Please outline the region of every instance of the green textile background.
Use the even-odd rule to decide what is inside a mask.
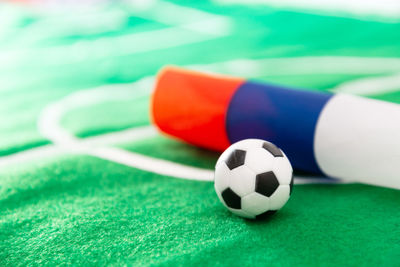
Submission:
[[[94,156],[96,148],[111,147],[132,155],[144,155],[156,159],[211,170],[218,157],[217,153],[189,146],[151,131],[148,105],[154,76],[163,65],[171,64],[315,90],[325,90],[350,93],[400,103],[400,82],[396,88],[391,81],[400,74],[400,17],[361,13],[300,8],[278,8],[267,5],[247,6],[228,2],[158,1],[126,2],[66,5],[0,3],[0,266],[53,265],[146,265],[297,266],[400,266],[400,193],[396,190],[357,184],[297,184],[287,205],[267,221],[248,221],[230,214],[219,202],[211,182],[165,176]],[[372,85],[364,91],[360,84],[370,81]]]

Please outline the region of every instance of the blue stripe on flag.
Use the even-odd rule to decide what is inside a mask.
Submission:
[[[229,105],[226,121],[227,134],[230,141],[232,143],[249,138],[257,138],[266,140],[276,144],[284,151],[295,168],[303,170],[322,173],[316,162],[313,148],[315,128],[320,113],[322,109],[327,102],[333,95],[328,93],[315,92],[289,89],[281,86],[262,84],[254,82],[246,82],[235,93]]]

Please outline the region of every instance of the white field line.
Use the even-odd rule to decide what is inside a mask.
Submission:
[[[77,63],[89,60],[94,60],[109,57],[111,52],[115,56],[119,56],[130,55],[181,46],[185,45],[209,40],[217,38],[215,33],[209,34],[202,34],[198,33],[194,34],[193,31],[177,27],[169,28],[137,33],[123,35],[119,37],[103,37],[92,41],[86,40],[78,41],[70,45],[63,45],[45,48],[8,50],[0,53],[0,60],[7,69],[16,68],[28,59],[33,60],[40,59],[45,66],[54,66]],[[112,51],[108,48],[114,47]],[[71,56],[65,58],[66,54]]]
[[[94,136],[89,138],[80,139],[80,142],[83,142],[85,146],[96,147],[107,145],[108,146],[118,144],[123,144],[129,142],[136,141],[148,138],[152,138],[158,136],[157,130],[153,126],[149,125],[148,126],[144,126],[131,128],[115,132],[104,134],[98,136]]]
[[[398,91],[400,88],[400,58],[386,58],[376,57],[372,58],[362,57],[332,56],[324,56],[312,57],[278,58],[272,58],[252,60],[248,59],[239,59],[205,65],[193,65],[189,67],[195,70],[209,72],[222,73],[236,76],[252,78],[262,77],[276,75],[288,76],[295,75],[336,74],[347,75],[384,75],[379,77],[368,77],[346,82],[332,89],[333,92],[354,94],[368,96]]]
[[[47,106],[43,111],[38,122],[38,128],[40,133],[55,144],[18,153],[8,156],[0,158],[0,166],[15,162],[21,162],[45,155],[52,155],[67,151],[74,153],[82,153],[95,156],[129,166],[165,175],[172,176],[179,178],[208,181],[212,180],[212,171],[188,166],[165,160],[157,159],[136,153],[125,151],[121,149],[107,147],[107,145],[114,144],[121,142],[138,140],[156,134],[155,130],[150,127],[144,127],[131,129],[116,133],[112,133],[100,136],[83,139],[79,139],[65,130],[59,125],[60,121],[65,114],[70,111],[77,108],[109,101],[118,100],[134,99],[149,94],[153,81],[153,77],[146,77],[136,82],[129,84],[102,86],[97,88],[84,90],[73,93],[66,97]],[[341,181],[325,179],[312,179],[296,177],[296,183],[347,183],[351,181]],[[229,62],[234,62],[234,66],[237,61],[231,61],[223,64],[229,66]],[[260,63],[271,63],[267,59]],[[305,58],[301,58],[300,61],[304,63]],[[345,58],[348,64],[349,58]],[[313,64],[312,60],[307,64]],[[374,58],[370,61],[376,62]],[[365,64],[365,59],[361,59]],[[276,64],[278,59],[274,59]],[[258,65],[261,69],[262,64]],[[322,62],[320,59],[316,62]],[[282,59],[285,61],[289,59]]]
[[[230,34],[232,30],[232,20],[228,17],[214,14],[189,7],[177,5],[170,2],[160,1],[155,1],[145,6],[143,9],[137,7],[138,2],[132,2],[132,7],[130,11],[136,16],[155,21],[165,24],[190,30],[201,33],[209,34],[218,36],[222,36]]]
[[[111,85],[103,86],[92,89],[83,90],[75,92],[65,97],[58,101],[52,103],[45,107],[38,119],[38,129],[41,134],[55,144],[79,151],[83,147],[77,143],[79,143],[78,138],[61,127],[59,123],[65,113],[78,108],[88,106],[99,103],[117,100],[135,99],[149,95],[150,91],[149,88],[152,88],[153,84],[153,77],[145,77],[134,83],[119,85]]]
[[[213,181],[213,171],[211,170],[193,167],[165,160],[155,158],[113,147],[101,147],[88,151],[90,155],[121,164],[127,166],[163,175],[184,179],[203,181]]]
[[[30,49],[32,48],[11,49],[0,52],[0,60],[7,69],[19,67],[21,60],[29,59],[33,61],[38,58],[44,65],[54,66],[52,65],[68,64],[108,57],[110,52],[109,47],[113,47],[114,56],[122,56],[170,48],[214,39],[231,34],[232,22],[228,17],[213,14],[191,8],[161,1],[154,5],[154,10],[151,8],[132,10],[132,14],[157,21],[173,27],[143,32],[127,34],[116,37],[104,37],[94,40],[86,40],[78,41],[72,44],[51,47]],[[64,57],[67,53],[70,57]]]
[[[222,73],[243,77],[253,78],[258,77],[264,77],[270,75],[301,75],[324,74],[344,74],[354,75],[364,74],[368,75],[375,74],[391,74],[400,73],[400,58],[370,57],[334,56],[306,56],[302,57],[271,58],[259,59],[237,59],[223,62],[219,62],[205,65],[191,65],[190,68],[203,71]]]
[[[400,11],[400,2],[397,0],[383,0],[379,1],[373,0],[350,0],[352,1],[344,0],[214,0],[215,3],[229,5],[233,4],[252,5],[261,5],[275,7],[280,9],[295,10],[302,10],[318,14],[333,15],[343,17],[354,17],[360,19],[376,21],[394,22],[399,21]]]
[[[39,159],[46,158],[55,157],[67,153],[59,147],[52,144],[48,144],[50,145],[45,145],[38,147],[25,150],[5,156],[0,157],[0,168],[5,168],[10,165],[21,164]]]
[[[122,141],[131,141],[154,136],[157,132],[150,126],[130,129],[122,133],[109,134],[105,136],[99,137],[88,138],[88,141],[84,141],[71,134],[60,126],[60,122],[63,116],[68,112],[74,109],[109,101],[118,100],[136,99],[149,94],[153,83],[153,77],[146,77],[134,83],[125,86],[117,85],[111,85],[75,92],[62,99],[47,106],[42,112],[38,122],[38,129],[41,134],[50,140],[57,146],[72,153],[87,154],[129,166],[160,174],[179,178],[195,180],[209,180],[212,171],[204,169],[193,167],[147,156],[117,148],[111,147],[103,147],[105,142],[109,145],[110,144]]]
[[[128,142],[132,142],[157,136],[157,131],[151,126],[145,126],[141,127],[137,127],[115,132],[108,133],[83,139],[76,139],[77,144],[75,146],[81,146],[80,152],[85,153],[87,148],[90,147],[95,148],[100,146],[104,146],[122,144]],[[0,157],[0,168],[5,167],[8,165],[19,164],[39,159],[58,156],[70,153],[79,153],[79,151],[74,151],[70,148],[52,144],[42,146],[19,152],[6,156]]]
[[[379,94],[395,92],[400,90],[400,73],[396,73],[398,74],[387,76],[366,78],[353,80],[353,81],[346,82],[334,88],[332,91],[336,92],[352,94],[368,96]]]
[[[125,11],[118,9],[100,10],[101,8],[94,10],[83,9],[79,8],[66,13],[64,9],[60,12],[46,10],[45,15],[33,23],[21,29],[19,23],[14,23],[10,25],[3,24],[2,18],[13,17],[5,12],[3,16],[0,11],[0,32],[6,28],[7,28],[12,32],[20,31],[17,37],[16,35],[13,44],[18,44],[23,47],[29,47],[44,39],[55,39],[70,35],[85,35],[100,34],[106,31],[116,31],[124,25],[128,19],[128,15]],[[72,11],[74,15],[71,16]]]

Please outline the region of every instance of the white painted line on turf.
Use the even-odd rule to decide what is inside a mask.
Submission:
[[[117,37],[104,37],[94,40],[83,40],[67,45],[62,45],[51,47],[28,49],[12,49],[1,52],[0,57],[1,66],[7,66],[7,69],[16,68],[28,59],[32,61],[41,61],[43,66],[56,66],[76,63],[110,57],[110,52],[115,57],[119,56],[130,55],[175,47],[211,40],[216,38],[215,31],[211,34],[207,33],[201,33],[182,28],[174,27],[131,34],[127,34]]]
[[[91,35],[120,30],[127,22],[129,15],[123,10],[116,8],[103,8],[87,10],[89,9],[76,8],[73,10],[67,11],[62,7],[62,12],[54,12],[54,10],[42,9],[40,19],[36,20],[35,22],[25,26],[22,34],[17,35],[13,41],[21,47],[28,48],[36,45],[46,39],[53,39],[65,38],[65,36]],[[0,13],[0,34],[5,25],[11,32],[16,32],[17,30],[21,30],[21,25],[15,22],[11,25],[3,24],[1,18],[8,17],[20,17],[11,15],[5,16]]]
[[[30,59],[30,61],[41,61],[42,65],[55,66],[99,59],[110,56],[110,51],[116,56],[130,55],[181,46],[210,40],[222,37],[230,34],[232,29],[232,20],[228,17],[214,14],[188,7],[167,2],[159,1],[155,6],[153,1],[138,9],[133,7],[130,14],[160,22],[170,27],[148,31],[125,34],[120,36],[104,37],[93,40],[82,40],[71,44],[52,46],[41,48],[20,48],[16,49],[12,48],[0,52],[0,68],[5,65],[8,70],[19,67],[22,60]],[[112,51],[108,48],[113,47]],[[66,54],[70,56],[65,57]]]
[[[195,180],[204,180],[204,177],[209,177],[212,171],[193,167],[147,156],[117,148],[107,147],[93,147],[94,144],[104,144],[104,142],[111,143],[128,134],[115,134],[111,137],[96,137],[89,141],[84,142],[61,127],[60,121],[65,114],[74,109],[108,101],[117,100],[135,99],[149,94],[150,89],[153,84],[153,78],[144,78],[129,86],[106,86],[93,89],[79,91],[71,94],[64,98],[47,106],[40,117],[38,125],[39,132],[58,146],[71,152],[88,154],[125,165],[164,175]],[[146,137],[150,137],[157,132],[150,125],[145,128],[129,129],[130,141],[134,140],[134,136],[141,138]]]
[[[323,0],[215,0],[213,1],[219,4],[240,4],[248,6],[249,5],[258,5],[269,6],[281,9],[300,11],[328,15],[335,15],[333,16],[356,18],[366,20],[392,22],[399,21],[400,13],[400,2],[397,0],[383,0],[379,1],[371,0]]]
[[[155,21],[165,24],[191,30],[195,32],[210,34],[218,36],[224,36],[230,34],[232,30],[232,22],[230,18],[222,15],[219,15],[186,6],[177,5],[171,2],[161,1],[150,3],[143,9],[137,7],[137,1],[133,1],[132,4],[131,12],[136,16]]]
[[[113,147],[101,147],[88,151],[89,154],[97,157],[124,165],[155,173],[168,176],[184,179],[203,181],[213,181],[213,171],[211,170],[193,167],[161,159],[155,158]]]
[[[6,156],[0,157],[0,168],[9,165],[22,163],[42,158],[52,157],[62,155],[68,153],[85,153],[88,147],[89,148],[104,146],[122,144],[128,142],[132,142],[157,136],[157,131],[151,126],[144,126],[140,127],[137,127],[124,130],[81,139],[76,139],[78,143],[74,146],[80,146],[80,148],[74,150],[69,147],[51,144],[46,145],[22,151]]]
[[[203,71],[220,73],[250,78],[263,77],[270,75],[282,75],[286,76],[295,75],[335,74],[349,75],[372,74],[392,74],[400,72],[400,58],[368,57],[334,56],[305,56],[303,57],[269,58],[259,59],[237,59],[228,61],[213,63],[205,65],[191,65],[190,68]]]
[[[334,92],[338,92],[351,94],[362,95],[366,96],[380,94],[395,92],[400,90],[400,73],[390,76],[376,77],[372,77],[364,78],[346,82],[338,86],[333,89]]]
[[[32,148],[28,150],[24,150],[10,155],[0,157],[0,168],[4,168],[10,165],[23,163],[38,159],[45,158],[53,157],[65,154],[66,151],[63,150],[59,147],[52,144],[48,144],[50,145],[39,146],[41,147]]]
[[[195,180],[209,180],[213,171],[189,166],[147,156],[117,148],[109,147],[93,147],[94,144],[101,145],[105,142],[110,143],[115,142],[115,140],[127,135],[128,131],[123,134],[116,134],[106,137],[96,137],[89,139],[91,141],[83,141],[71,134],[61,127],[60,122],[63,116],[68,112],[74,109],[108,101],[117,100],[135,99],[149,94],[151,88],[153,84],[153,79],[148,77],[127,86],[105,86],[97,88],[75,92],[62,99],[47,106],[42,113],[39,120],[38,125],[39,132],[58,146],[73,153],[80,153],[87,154],[122,164],[128,166],[160,174],[179,178]],[[155,129],[150,126],[145,127],[129,129],[130,141],[134,140],[134,136],[139,138],[150,137],[156,133]]]
[[[273,58],[251,60],[247,59],[239,59],[223,62],[214,63],[206,65],[195,65],[189,66],[191,69],[203,71],[227,74],[241,77],[254,78],[278,75],[284,76],[299,75],[333,74],[346,75],[386,75],[379,77],[369,77],[361,78],[348,82],[346,82],[330,90],[334,92],[346,93],[369,96],[384,93],[397,92],[400,88],[400,58],[360,57],[334,56],[323,56],[315,57],[311,57]]]
[[[65,114],[73,109],[84,107],[99,103],[116,100],[137,99],[141,97],[149,95],[149,94],[154,82],[152,77],[145,77],[136,82],[130,84],[101,86],[96,88],[78,91],[71,94],[58,101],[52,103],[46,106],[39,117],[38,124],[38,130],[42,135],[53,142],[54,144],[78,151],[82,148],[77,137],[64,129],[60,124],[61,119]]]
[[[115,132],[109,133],[91,137],[90,138],[80,139],[80,141],[83,145],[93,147],[97,147],[107,145],[123,144],[124,143],[150,138],[158,136],[158,131],[152,126],[149,125],[145,126],[137,127]]]

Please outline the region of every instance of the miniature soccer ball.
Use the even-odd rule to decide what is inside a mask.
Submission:
[[[230,146],[219,158],[216,164],[215,171],[215,190],[220,200],[230,211],[239,216],[253,219],[267,217],[271,215],[284,206],[291,194],[293,185],[293,173],[291,165],[288,159],[283,152],[272,143],[258,139],[247,139],[238,142]]]

